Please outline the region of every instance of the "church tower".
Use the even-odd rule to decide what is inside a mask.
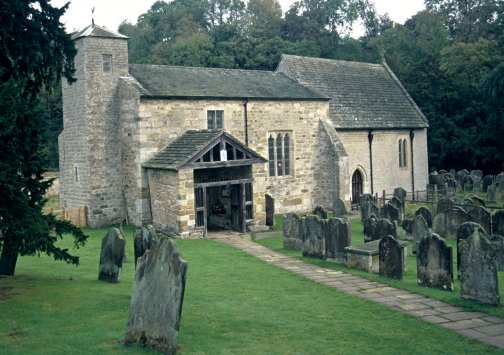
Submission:
[[[64,79],[62,83],[63,105],[63,123],[64,129],[59,138],[60,166],[60,201],[63,208],[87,207],[87,221],[89,226],[94,227],[122,222],[125,216],[122,187],[120,126],[119,121],[118,85],[120,77],[128,76],[128,56],[127,37],[93,24],[73,36],[78,53],[75,58],[76,82],[70,85]]]

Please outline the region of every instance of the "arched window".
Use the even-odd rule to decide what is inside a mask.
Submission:
[[[402,147],[402,139],[400,139],[398,144],[399,160],[399,167],[402,167],[403,166],[403,162],[402,158],[403,160]]]
[[[403,150],[402,148],[403,156],[403,167],[406,167],[407,165],[407,141],[405,138],[403,141]]]
[[[406,167],[407,165],[407,139],[400,139],[398,144],[399,160],[399,167]]]
[[[269,171],[269,176],[280,176],[291,175],[292,171],[291,159],[292,149],[291,134],[281,132],[283,133],[278,133],[270,134],[268,140],[268,149]]]

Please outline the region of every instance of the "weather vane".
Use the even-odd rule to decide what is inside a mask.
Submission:
[[[94,27],[94,15],[95,7],[93,7],[92,10],[92,24]]]

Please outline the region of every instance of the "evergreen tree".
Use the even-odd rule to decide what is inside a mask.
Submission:
[[[44,195],[51,182],[43,180],[45,162],[44,155],[40,153],[41,133],[43,129],[43,115],[40,109],[38,97],[43,87],[53,87],[62,74],[70,82],[74,81],[72,76],[74,72],[73,59],[76,53],[73,42],[61,24],[60,19],[68,5],[60,9],[54,8],[45,0],[4,0],[0,9],[0,190],[2,194],[0,201],[0,274],[13,276],[18,255],[32,255],[46,253],[56,259],[78,264],[78,258],[70,254],[68,250],[57,247],[55,243],[64,233],[71,232],[75,239],[75,246],[84,245],[86,237],[79,229],[67,222],[57,220],[53,215],[44,215],[42,211],[45,201]]]

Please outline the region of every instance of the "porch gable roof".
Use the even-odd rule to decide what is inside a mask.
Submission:
[[[266,163],[267,160],[254,151],[247,147],[234,137],[223,130],[215,129],[217,130],[189,130],[177,138],[164,148],[159,151],[151,158],[142,165],[143,168],[152,169],[171,170],[176,171],[188,168],[208,168],[249,165],[257,163]],[[220,158],[214,161],[213,154],[213,149],[220,149],[216,146],[231,148],[235,155],[230,159],[220,160]],[[241,158],[237,158],[237,151]]]

